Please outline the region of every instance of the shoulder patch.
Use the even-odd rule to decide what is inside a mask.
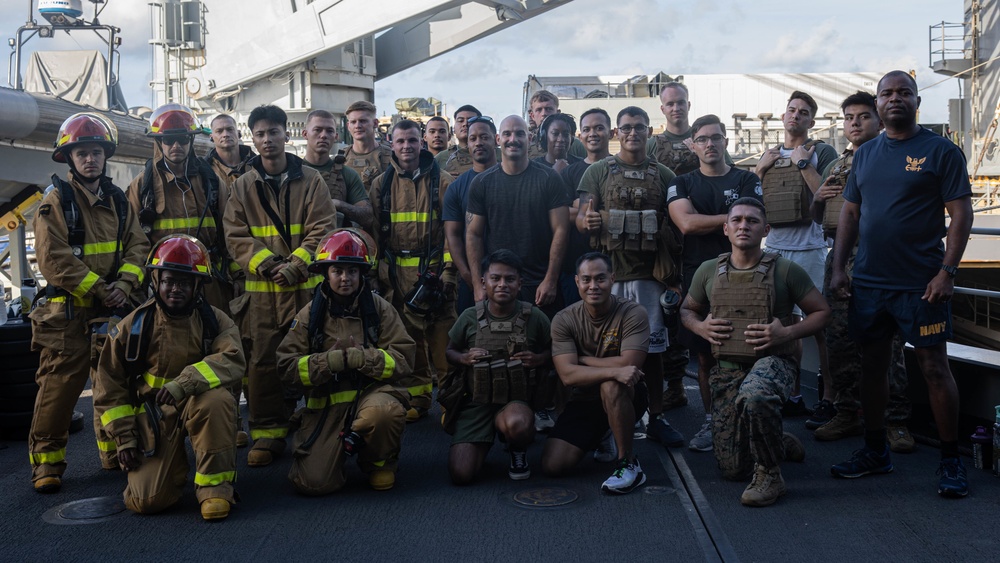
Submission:
[[[119,330],[117,326],[113,327],[109,330],[109,337],[111,338],[115,338],[119,335]]]
[[[46,216],[51,212],[52,206],[51,204],[46,204],[39,207],[38,214],[42,216]]]
[[[298,323],[298,320],[294,318],[291,324],[289,330],[293,330],[297,327]]]

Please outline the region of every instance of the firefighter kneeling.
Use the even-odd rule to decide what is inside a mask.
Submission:
[[[310,495],[328,494],[340,489],[346,482],[345,462],[349,456],[357,455],[360,469],[368,475],[370,486],[377,490],[388,490],[394,486],[409,394],[400,381],[409,376],[416,351],[415,344],[392,305],[371,291],[362,277],[370,270],[376,244],[360,230],[338,229],[327,235],[319,244],[315,260],[309,267],[309,272],[326,274],[327,282],[319,285],[312,303],[299,311],[277,351],[278,369],[285,384],[305,391],[306,405],[293,416],[292,425],[298,427],[293,440],[293,461],[289,478],[300,492]]]
[[[120,322],[102,352],[94,385],[94,406],[104,425],[116,443],[120,465],[128,472],[128,484],[123,496],[127,507],[136,513],[156,513],[178,502],[188,469],[183,436],[190,436],[196,460],[195,488],[204,520],[225,519],[235,498],[237,405],[229,388],[239,383],[246,366],[238,330],[231,319],[202,299],[202,284],[211,281],[209,251],[195,238],[185,235],[172,235],[155,244],[147,264],[155,296]]]

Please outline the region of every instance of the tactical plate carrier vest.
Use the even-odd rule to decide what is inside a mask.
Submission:
[[[686,144],[682,141],[672,141],[667,138],[665,134],[655,135],[655,151],[654,156],[659,163],[671,169],[674,174],[678,176],[700,168],[700,163],[696,154],[688,148]]]
[[[835,232],[837,228],[840,214],[845,202],[845,201],[842,193],[825,201],[825,205],[822,226],[825,235],[829,235]],[[845,187],[852,166],[853,158],[853,151],[847,152],[836,161],[831,171],[827,181],[830,185]]]
[[[602,190],[602,198],[606,209],[601,211],[602,219],[605,226],[600,237],[600,246],[607,252],[624,250],[653,252],[657,250],[658,234],[664,217],[660,211],[663,207],[664,195],[660,185],[659,173],[655,161],[650,160],[646,170],[623,169],[612,155],[605,159],[609,173]],[[670,228],[664,224],[661,228]]]
[[[380,144],[376,150],[364,155],[358,155],[353,152],[353,147],[348,147],[347,151],[345,155],[347,165],[354,169],[361,177],[366,190],[370,189],[372,180],[377,176],[391,167],[391,162],[392,150],[388,145]]]
[[[723,340],[721,345],[712,344],[712,353],[715,358],[727,361],[752,364],[760,357],[775,355],[789,355],[795,352],[795,342],[789,342],[760,354],[754,350],[754,346],[746,343],[745,332],[750,324],[769,324],[773,318],[773,310],[776,303],[776,293],[774,283],[774,268],[778,255],[766,252],[755,269],[751,283],[730,284],[728,274],[730,267],[729,260],[731,253],[726,253],[718,257],[716,275],[710,297],[711,313],[714,318],[730,321],[733,329],[729,338]],[[794,320],[790,317],[780,320],[787,327]]]
[[[536,370],[525,368],[519,360],[510,360],[511,356],[526,349],[526,326],[531,314],[532,304],[520,301],[517,302],[518,312],[513,319],[505,321],[492,320],[487,313],[486,301],[476,302],[477,329],[476,338],[476,347],[486,349],[491,355],[490,360],[480,362],[466,370],[467,389],[471,392],[473,404],[497,404],[502,405],[515,400],[530,402],[537,383]]]
[[[807,224],[812,221],[809,209],[812,198],[812,193],[805,181],[799,168],[789,157],[783,157],[776,160],[772,167],[765,173],[762,181],[763,197],[763,202],[767,211],[768,223],[773,226],[786,226]],[[820,141],[809,141],[803,146],[810,148],[816,145]]]
[[[443,170],[455,177],[472,168],[473,162],[471,155],[469,151],[456,148],[449,156],[443,168]]]

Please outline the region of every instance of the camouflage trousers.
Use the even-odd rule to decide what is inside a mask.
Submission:
[[[824,330],[827,343],[828,359],[831,373],[824,377],[830,377],[835,393],[833,400],[837,412],[856,412],[861,408],[859,389],[859,381],[861,374],[861,348],[851,336],[848,329],[848,301],[835,299],[829,287],[829,281],[832,276],[832,252],[827,254],[823,293],[832,308],[831,321]],[[885,414],[886,425],[906,424],[911,412],[911,405],[907,395],[908,379],[903,352],[904,341],[898,330],[892,341],[891,359],[888,371],[890,394]],[[849,257],[846,270],[849,279],[852,277],[856,247]]]
[[[743,480],[751,473],[755,462],[766,468],[776,468],[784,457],[783,433],[781,407],[790,395],[798,371],[795,361],[791,357],[769,356],[757,360],[749,370],[717,365],[710,371],[709,384],[711,392],[714,453],[724,479]],[[726,362],[719,362],[726,366],[735,366]]]

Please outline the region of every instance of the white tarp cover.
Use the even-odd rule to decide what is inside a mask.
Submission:
[[[48,94],[70,101],[104,110],[111,109],[127,109],[120,87],[116,82],[113,91],[113,99],[109,99],[108,89],[106,83],[108,64],[102,53],[94,50],[82,51],[39,51],[32,53],[27,69],[25,80],[25,90],[29,92]]]

